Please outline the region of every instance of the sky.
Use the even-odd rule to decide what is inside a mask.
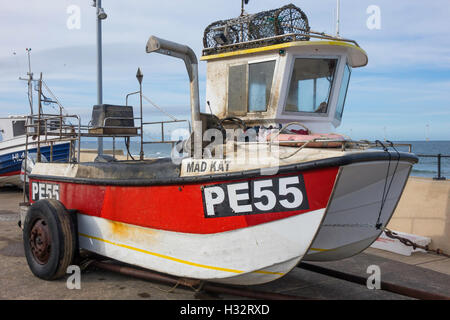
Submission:
[[[369,65],[353,70],[342,123],[336,130],[357,139],[385,139],[397,141],[418,140],[450,140],[450,0],[421,1],[417,0],[341,0],[340,35],[355,40],[369,55]],[[92,107],[97,101],[96,72],[96,28],[95,11],[90,0],[0,0],[0,116],[29,113],[26,82],[17,78],[25,76],[28,68],[25,48],[31,48],[31,65],[36,78],[42,71],[44,79],[70,114],[82,114],[84,122],[89,121]],[[187,0],[158,1],[152,0],[103,0],[102,5],[109,17],[103,22],[103,102],[113,104],[125,104],[125,94],[138,90],[139,86],[135,76],[138,67],[142,68],[144,94],[166,110],[179,118],[189,119],[189,83],[183,61],[145,52],[145,46],[149,37],[153,35],[188,45],[200,56],[204,29],[211,22],[239,16],[241,1]],[[335,33],[335,20],[336,0],[304,0],[300,1],[250,0],[245,11],[252,13],[275,8],[291,3],[300,7],[308,16],[311,29],[321,32]],[[205,90],[206,62],[200,62],[199,70],[201,107],[205,108]],[[145,117],[155,121],[163,119],[155,109],[145,104]],[[374,7],[379,11],[378,20],[374,20]],[[138,105],[138,100],[131,98],[131,104]]]

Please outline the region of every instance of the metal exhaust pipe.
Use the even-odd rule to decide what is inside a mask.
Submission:
[[[202,135],[202,127],[200,115],[199,90],[198,69],[198,61],[194,52],[190,47],[153,36],[151,36],[148,41],[146,47],[146,52],[150,53],[154,52],[181,59],[185,62],[186,67],[190,81],[191,118],[193,131],[195,136],[194,141],[199,143],[194,143],[194,158],[201,158],[202,156],[201,147]]]

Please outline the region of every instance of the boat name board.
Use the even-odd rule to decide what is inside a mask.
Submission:
[[[60,192],[59,185],[54,183],[50,183],[42,182],[32,181],[32,189],[31,187],[32,195],[32,201],[36,201],[44,199],[52,199],[59,200],[60,198]]]
[[[201,160],[199,161],[191,161],[185,164],[185,171],[188,173],[219,172],[228,172],[230,168],[230,165],[231,161],[221,160],[213,160],[207,161]]]
[[[309,209],[309,205],[304,180],[302,175],[284,177],[276,177],[269,179],[261,179],[235,183],[227,183],[204,186],[202,193],[204,212],[205,218],[214,218],[241,215],[271,213],[305,210]]]

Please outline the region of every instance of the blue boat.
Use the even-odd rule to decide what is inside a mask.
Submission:
[[[10,185],[23,186],[20,178],[21,166],[26,153],[26,143],[25,128],[26,116],[11,116],[7,118],[0,118],[0,187]],[[70,142],[54,142],[52,146],[48,144],[41,144],[41,154],[48,160],[54,162],[66,162],[69,160]],[[37,147],[34,141],[28,141],[28,154],[37,153]],[[50,155],[52,150],[52,156]]]

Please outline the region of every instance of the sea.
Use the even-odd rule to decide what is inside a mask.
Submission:
[[[423,155],[432,155],[436,156],[439,154],[448,156],[447,158],[443,157],[441,159],[441,176],[450,179],[450,141],[398,141],[394,143],[405,144],[410,144],[412,148],[412,153],[416,154],[419,158],[419,162],[412,167],[411,176],[426,177],[432,178],[437,177],[438,165],[438,157],[423,157]],[[408,151],[408,147],[400,146],[396,148],[400,151]]]
[[[420,155],[435,155],[440,154],[449,156],[448,158],[441,158],[441,176],[450,180],[450,141],[395,141],[394,143],[411,145],[411,151],[419,157],[419,162],[413,166],[411,176],[424,177],[432,178],[437,177],[438,166],[437,165],[438,161],[437,157],[424,157]],[[144,152],[146,157],[161,158],[170,157],[171,151],[171,144],[152,144],[150,145],[144,145]],[[131,141],[130,146],[130,153],[138,157],[140,149],[140,143],[137,141]],[[97,149],[97,140],[93,141],[82,141],[82,149]],[[124,142],[117,139],[116,142],[116,150],[122,149],[125,155],[126,154],[126,150]],[[111,139],[105,139],[104,144],[104,149],[112,149],[112,141],[107,141]],[[409,148],[406,146],[399,146],[395,148],[399,151],[403,151],[407,152]]]

